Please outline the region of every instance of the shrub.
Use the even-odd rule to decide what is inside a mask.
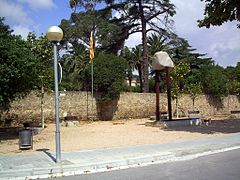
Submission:
[[[110,101],[119,98],[121,90],[123,89],[123,86],[126,73],[127,66],[125,61],[123,58],[110,54],[100,53],[94,60],[93,58],[94,85],[94,91],[100,96],[96,96],[98,102],[99,101]],[[86,68],[85,75],[85,84],[87,87],[91,87],[91,65],[90,65]]]

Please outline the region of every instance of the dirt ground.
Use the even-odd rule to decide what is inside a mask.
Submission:
[[[145,124],[152,121],[148,119],[133,119],[131,120],[104,121],[86,122],[82,122],[76,127],[65,127],[61,126],[60,130],[61,138],[61,150],[66,152],[82,150],[103,148],[118,147],[139,145],[148,144],[156,144],[196,138],[202,137],[215,136],[232,133],[240,132],[240,119],[216,119],[211,122],[209,126],[204,125],[195,127],[178,127],[169,129],[159,126],[150,126]],[[55,124],[47,124],[47,126],[41,133],[34,135],[33,150],[19,150],[18,134],[0,133],[0,154],[19,153],[25,153],[44,150],[55,151]]]

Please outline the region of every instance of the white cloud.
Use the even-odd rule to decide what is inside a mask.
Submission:
[[[142,43],[142,38],[141,33],[135,33],[131,35],[130,35],[128,39],[125,41],[125,45],[131,48],[135,47],[137,45]]]
[[[46,22],[41,22],[41,20],[37,19],[38,14],[36,13],[44,13],[41,11],[31,11],[34,10],[48,10],[53,8],[57,6],[53,3],[53,0],[11,0],[13,1],[5,0],[0,0],[0,17],[5,17],[5,23],[9,25],[12,30],[13,28],[14,32],[13,33],[21,35],[22,37],[26,37],[26,34],[31,31],[35,31],[37,33],[39,32],[39,28],[41,23],[45,23]]]
[[[0,15],[1,17],[5,17],[9,23],[21,23],[23,25],[28,26],[33,24],[33,22],[31,18],[29,18],[27,14],[22,7],[18,4],[4,0],[1,0],[0,3]]]
[[[17,25],[19,26],[15,26],[13,27],[14,33],[14,34],[19,35],[21,35],[24,39],[28,39],[27,38],[28,33],[31,31],[29,28],[21,26],[22,25]]]
[[[27,3],[31,8],[36,10],[37,9],[50,9],[54,7],[55,7],[55,5],[53,1],[54,0],[17,0],[18,2],[23,3]]]
[[[221,26],[223,27],[218,31],[217,29],[214,34],[214,35],[209,43],[208,47],[209,53],[216,61],[219,65],[226,66],[236,66],[238,60],[239,62],[240,60],[240,55],[239,51],[240,47],[240,33],[239,33],[235,23],[231,24],[232,23],[228,23]]]
[[[203,18],[204,9],[205,3],[198,0],[187,0],[183,1],[175,0],[171,0],[175,4],[177,13],[174,18],[176,30],[177,34],[182,37],[189,41],[190,45],[197,49],[197,52],[203,53],[207,53],[207,57],[212,57],[216,63],[224,67],[229,65],[234,66],[240,59],[240,35],[239,30],[236,26],[236,23],[224,23],[222,26],[212,27],[212,25],[210,29],[204,28],[199,28],[197,25],[197,20]]]
[[[190,32],[196,30],[196,28],[198,28],[197,24],[197,20],[202,18],[203,11],[204,7],[204,3],[199,0],[186,0],[182,1],[176,0],[172,0],[172,2],[176,7],[176,12],[177,12],[173,19],[174,19],[176,27],[177,27],[177,32],[186,32],[184,33]]]

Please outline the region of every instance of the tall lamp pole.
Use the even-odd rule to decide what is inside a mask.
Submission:
[[[49,41],[53,42],[54,54],[54,67],[53,65],[54,71],[54,76],[55,94],[55,107],[56,125],[56,163],[58,163],[61,161],[61,157],[60,140],[60,130],[59,111],[59,99],[58,80],[58,69],[57,50],[57,43],[62,40],[63,36],[63,32],[61,28],[57,26],[51,26],[47,31],[46,36]]]

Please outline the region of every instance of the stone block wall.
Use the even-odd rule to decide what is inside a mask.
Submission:
[[[155,112],[155,93],[122,93],[119,98],[117,108],[114,114],[113,119],[120,119],[139,118],[148,117]],[[97,114],[96,105],[95,99],[92,99],[90,92],[60,92],[60,117],[62,118],[67,115],[72,115],[77,116],[81,119],[87,119],[88,116],[92,116]],[[217,114],[229,114],[231,110],[240,110],[240,99],[236,96],[230,95],[224,98],[220,101],[219,99],[215,99],[209,96],[205,95],[199,95],[195,101],[195,110],[199,110],[202,116],[207,116]],[[40,96],[33,92],[23,99],[17,100],[12,103],[12,107],[9,112],[7,116],[13,116],[17,117],[21,121],[36,121],[41,122],[41,101]],[[44,114],[46,122],[55,120],[54,93],[48,93],[44,95]],[[193,110],[192,101],[189,95],[183,95],[179,100],[179,114],[183,116],[187,116],[189,110]],[[160,108],[163,112],[167,110],[167,99],[166,94],[160,94]],[[176,111],[175,101],[172,101],[173,114]]]

